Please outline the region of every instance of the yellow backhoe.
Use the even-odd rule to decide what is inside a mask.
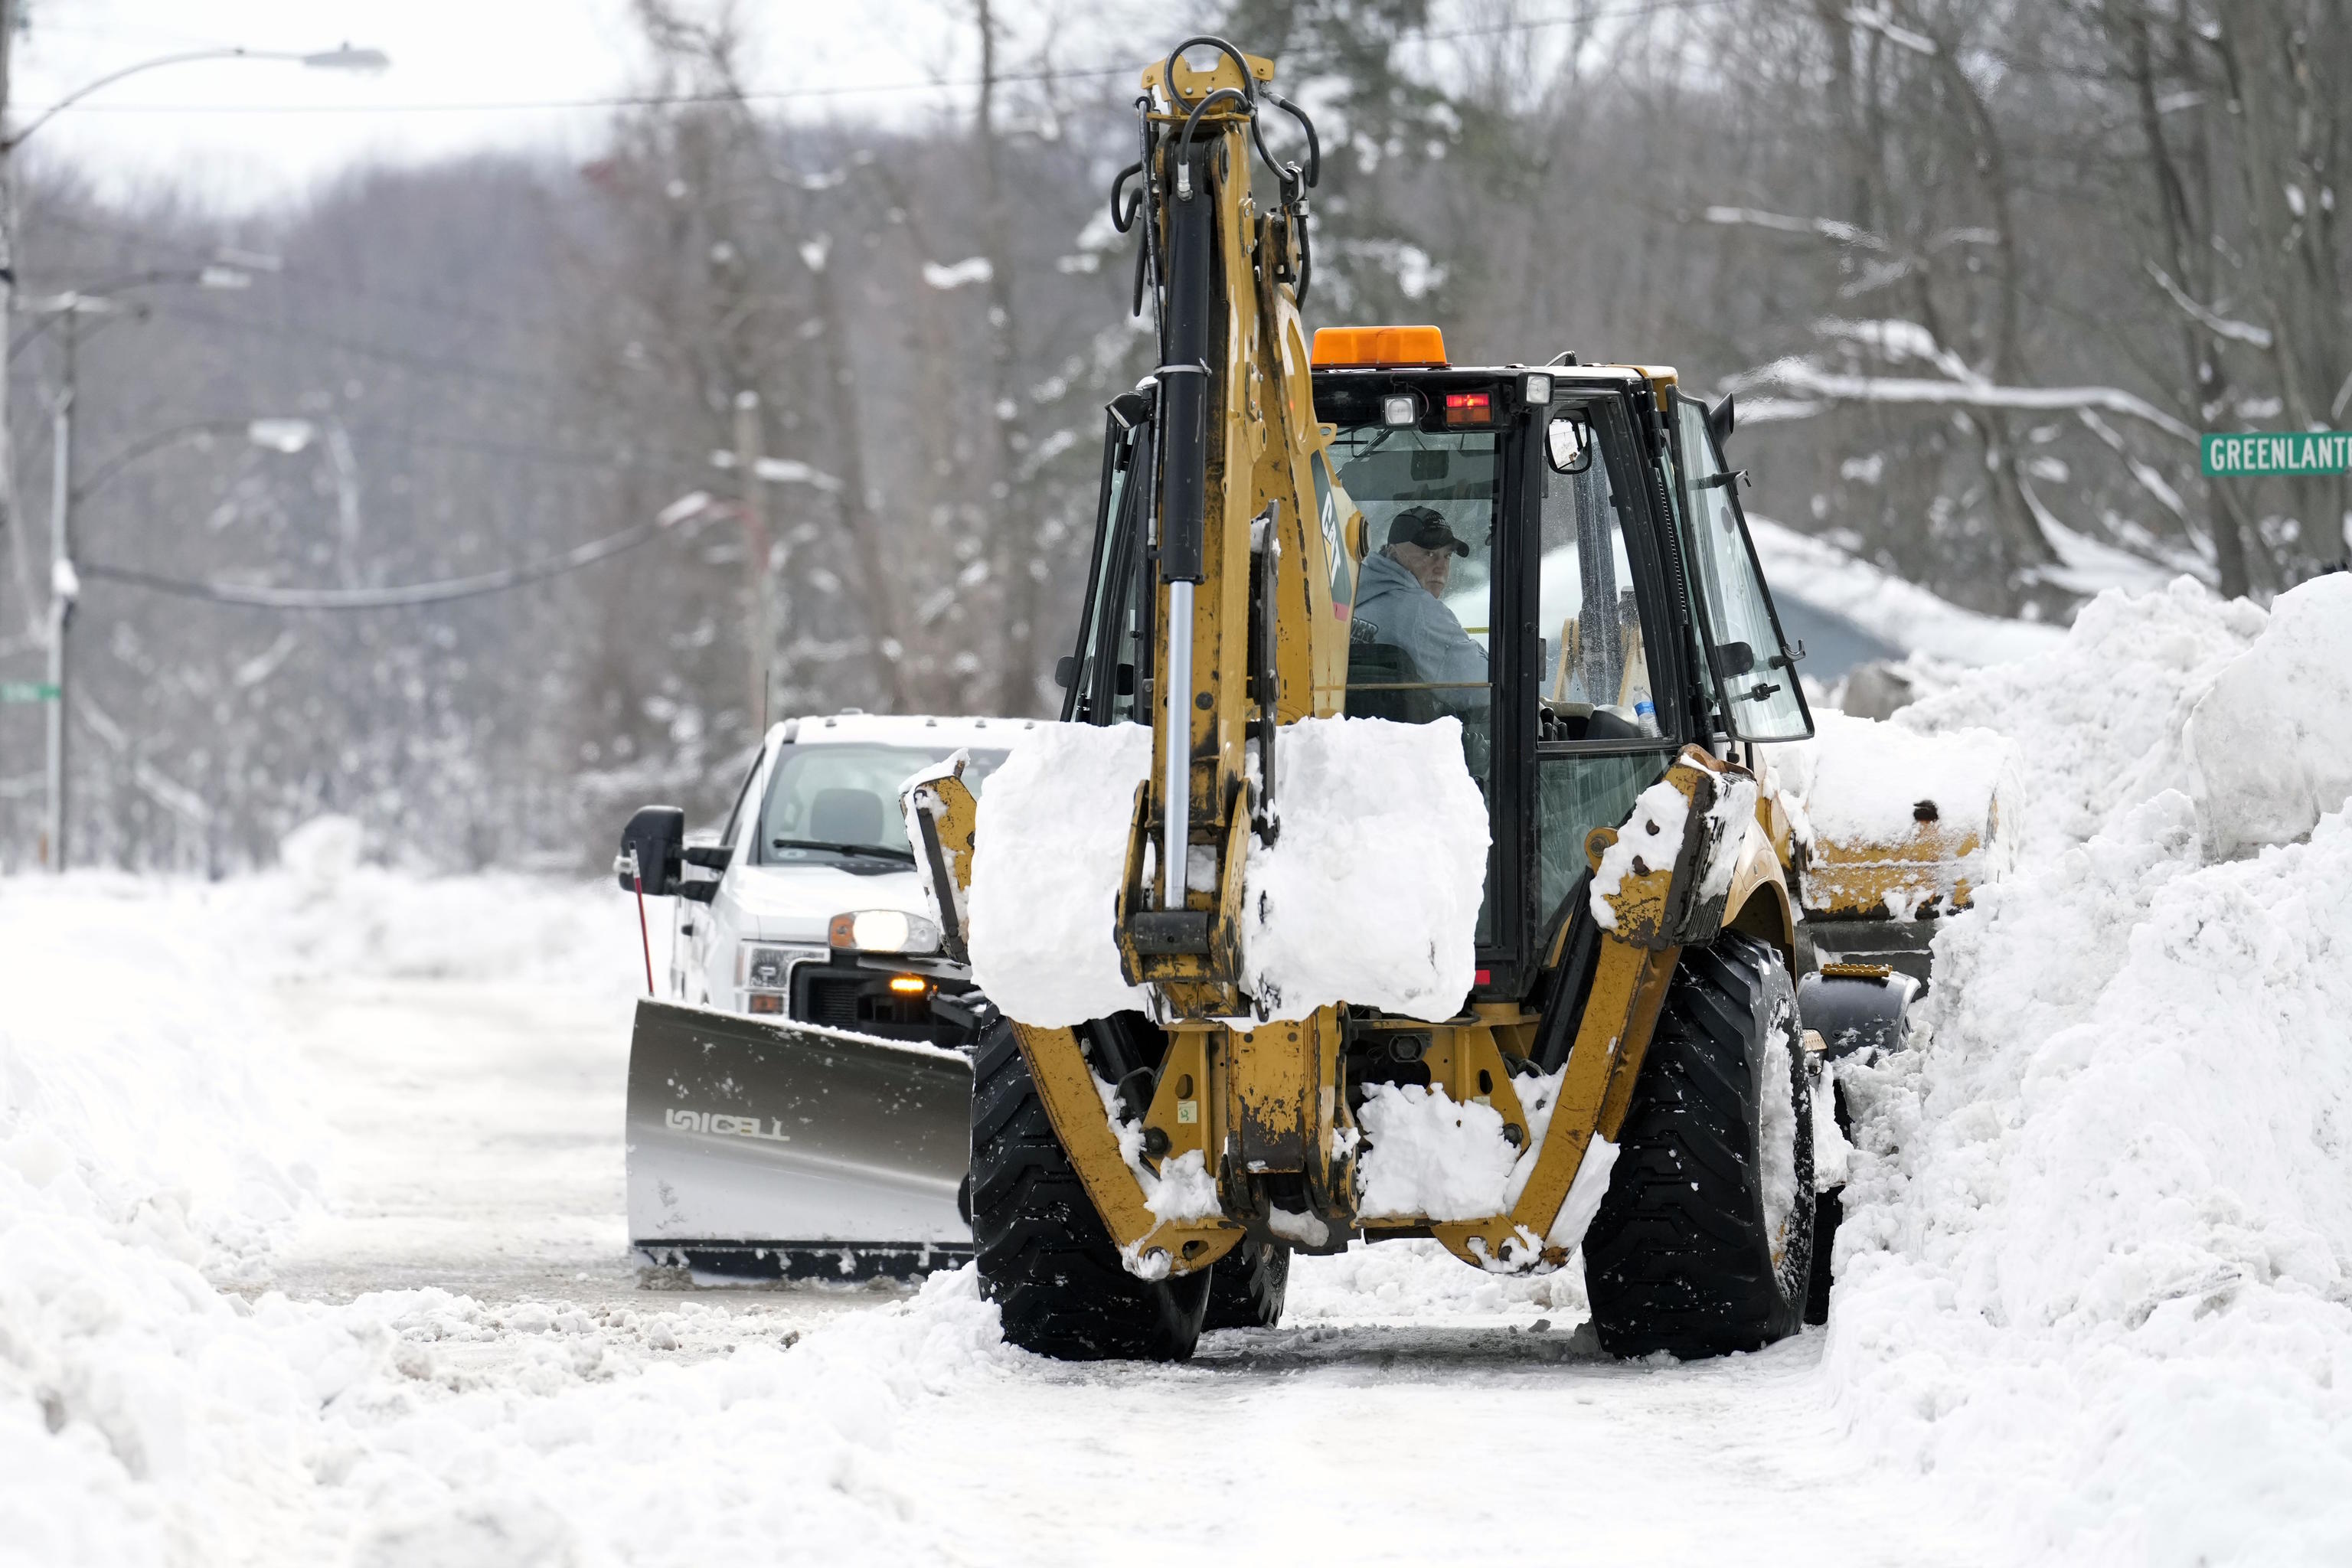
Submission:
[[[1013,1342],[1057,1358],[1184,1358],[1203,1329],[1275,1322],[1292,1253],[1422,1236],[1488,1271],[1557,1269],[1580,1244],[1600,1342],[1613,1353],[1700,1355],[1757,1347],[1795,1331],[1819,1300],[1814,1097],[1832,1052],[1900,1044],[1910,982],[1874,963],[1815,973],[1800,896],[1805,846],[1759,774],[1759,743],[1802,740],[1812,723],[1721,455],[1733,411],[1690,397],[1672,369],[1528,353],[1527,363],[1454,364],[1433,326],[1303,327],[1299,305],[1312,277],[1306,205],[1318,172],[1311,123],[1275,90],[1272,62],[1203,37],[1143,72],[1139,159],[1113,186],[1113,218],[1140,238],[1137,296],[1157,317],[1159,365],[1110,409],[1093,571],[1076,652],[1064,663],[1067,722],[1150,727],[1153,747],[1114,918],[1121,966],[1149,1005],[1067,1028],[993,1017],[975,1050],[970,1209],[980,1276]],[[1437,1023],[1344,1001],[1280,1022],[1245,985],[1244,900],[1251,846],[1279,828],[1286,733],[1307,719],[1460,724],[1462,763],[1484,798],[1490,846],[1468,993]],[[1439,1217],[1366,1203],[1367,1104],[1403,1095],[1492,1131],[1510,1173],[1492,1213]],[[916,784],[908,802],[956,952],[981,820],[952,771]],[[1216,1201],[1171,1216],[1148,1194],[1175,1164],[1197,1154]]]

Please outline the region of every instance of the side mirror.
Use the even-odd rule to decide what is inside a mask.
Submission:
[[[1075,656],[1063,655],[1056,659],[1054,675],[1057,687],[1066,690],[1071,687],[1076,678],[1077,661]]]
[[[1584,472],[1591,465],[1592,451],[1587,427],[1580,422],[1567,416],[1551,419],[1546,431],[1546,453],[1549,465],[1554,472],[1571,474]]]
[[[622,890],[639,890],[649,896],[668,896],[674,893],[680,878],[685,828],[683,809],[673,806],[656,805],[640,808],[625,827],[614,869]]]
[[[1706,421],[1718,449],[1725,447],[1735,427],[1736,413],[1734,404],[1734,395],[1727,394],[1721,401],[1706,413]]]

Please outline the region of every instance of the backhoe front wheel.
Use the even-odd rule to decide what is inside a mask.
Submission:
[[[1612,1354],[1637,1357],[1662,1350],[1685,1359],[1752,1350],[1800,1331],[1807,1304],[1814,1222],[1811,1100],[1812,1072],[1801,1042],[1793,985],[1776,949],[1742,934],[1726,933],[1708,948],[1685,950],[1673,979],[1622,1128],[1610,1187],[1584,1238],[1588,1290],[1600,1342]]]
[[[1011,1023],[999,1016],[982,1032],[974,1047],[970,1216],[982,1294],[999,1306],[1005,1340],[1033,1352],[1062,1360],[1185,1360],[1194,1352],[1208,1303],[1212,1269],[1154,1282],[1129,1274],[1055,1133]]]

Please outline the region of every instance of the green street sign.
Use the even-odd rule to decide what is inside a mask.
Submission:
[[[2352,468],[2352,433],[2322,431],[2273,433],[2210,434],[2202,437],[2202,471],[2208,477],[2241,477],[2342,474]]]
[[[26,703],[58,701],[60,696],[60,688],[54,683],[26,681],[0,681],[0,703]]]

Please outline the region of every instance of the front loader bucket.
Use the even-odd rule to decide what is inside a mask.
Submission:
[[[747,1279],[905,1278],[969,1259],[972,1240],[957,1199],[969,1163],[971,1068],[961,1054],[932,1047],[645,999],[637,1006],[629,1065],[625,1131],[628,1217],[632,1247],[646,1265]]]

